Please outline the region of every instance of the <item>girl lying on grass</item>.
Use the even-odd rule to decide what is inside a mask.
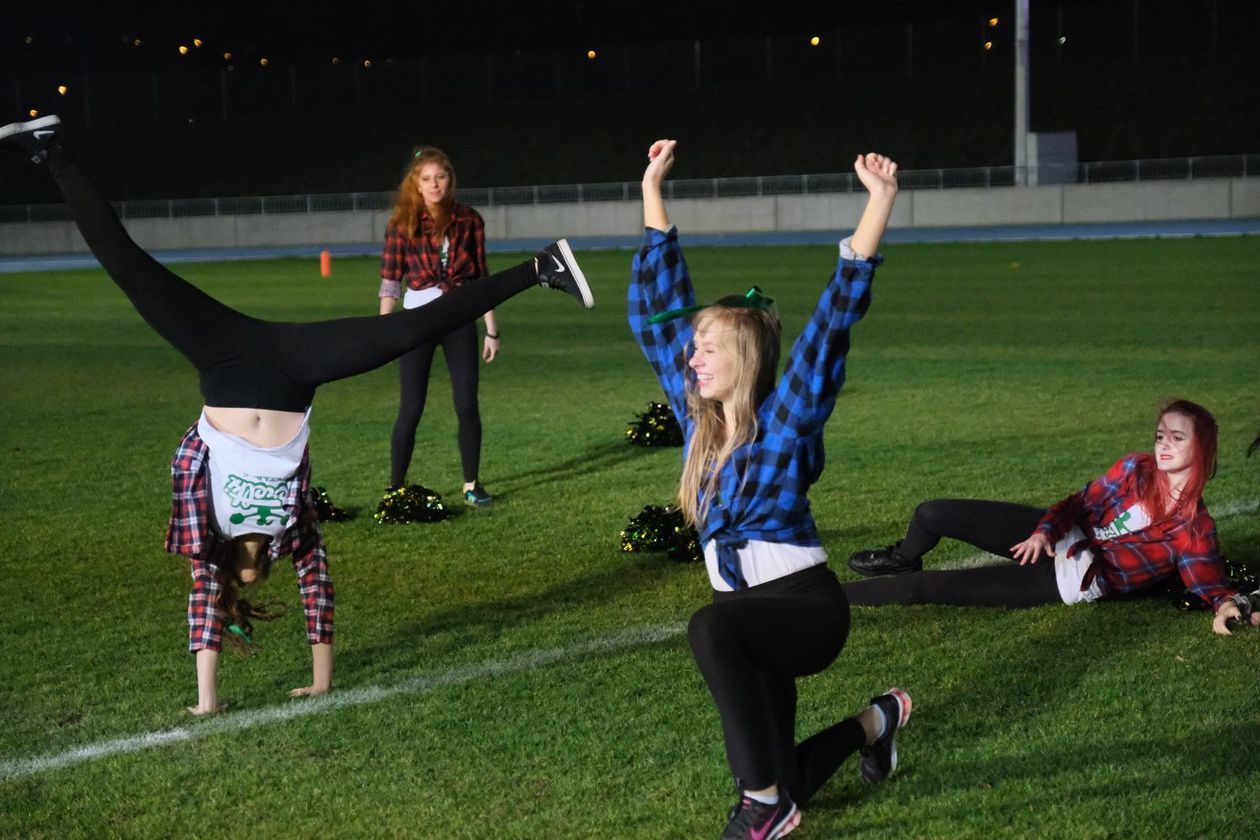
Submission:
[[[646,242],[634,259],[629,294],[629,321],[683,428],[686,448],[679,497],[684,516],[699,529],[714,599],[692,616],[688,641],[721,716],[728,760],[741,794],[721,837],[765,839],[784,836],[800,822],[799,809],[850,754],[861,750],[860,773],[867,781],[882,781],[897,767],[896,734],[910,717],[911,698],[898,688],[876,697],[868,708],[796,744],[796,678],[825,670],[842,651],[849,629],[848,600],[829,568],[805,495],[823,469],[822,431],[842,387],[851,329],[869,307],[872,277],[881,260],[876,253],[896,196],[896,163],[876,154],[858,156],[854,168],[870,195],[856,233],[840,244],[840,260],[806,329],[792,348],[782,380],[776,385],[781,323],[758,288],[707,307],[698,307],[676,232],[666,214],[660,186],[674,161],[675,140],[652,143],[642,184]]]
[[[1199,404],[1175,399],[1160,409],[1152,452],[1128,454],[1082,490],[1046,509],[1006,502],[940,498],[918,505],[903,540],[888,546],[853,553],[848,565],[860,574],[881,576],[843,585],[852,605],[925,604],[1019,608],[1055,603],[1075,604],[1148,588],[1178,573],[1187,587],[1214,608],[1213,631],[1228,635],[1227,620],[1239,618],[1242,596],[1231,588],[1217,550],[1215,525],[1202,499],[1203,487],[1216,471],[1217,425],[1211,414]],[[1017,562],[969,569],[922,571],[922,557],[944,537],[954,538]],[[1260,625],[1260,613],[1252,613],[1250,623]]]
[[[293,697],[328,692],[332,680],[333,588],[310,489],[309,420],[314,391],[320,384],[370,371],[474,318],[535,284],[557,288],[590,302],[590,290],[564,239],[545,248],[537,258],[453,291],[429,306],[385,317],[372,316],[311,323],[265,322],[234,311],[164,268],[132,241],[112,209],[80,171],[67,147],[58,116],[0,127],[0,146],[20,153],[37,165],[46,165],[90,250],[147,323],[197,368],[205,403],[199,419],[184,434],[172,464],[174,490],[166,550],[189,557],[193,584],[188,606],[189,648],[196,656],[198,703],[187,710],[198,715],[223,710],[217,698],[217,666],[225,625],[246,637],[250,618],[248,603],[236,597],[235,586],[252,584],[279,557],[291,554],[298,579],[312,652],[312,682],[289,692]]]

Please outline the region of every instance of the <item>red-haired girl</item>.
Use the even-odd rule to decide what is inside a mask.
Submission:
[[[386,230],[379,293],[381,315],[391,314],[399,297],[407,310],[423,307],[460,286],[487,277],[484,222],[476,210],[455,201],[456,175],[449,157],[439,149],[428,147],[417,150],[399,185],[396,201]],[[457,325],[399,358],[400,403],[391,438],[390,490],[405,485],[415,443],[416,431],[425,407],[430,370],[437,347],[441,346],[449,373],[458,423],[457,439],[463,474],[463,498],[471,506],[487,505],[493,500],[479,481],[482,431],[478,400],[478,354],[476,325],[472,322]],[[483,313],[486,332],[480,356],[489,364],[499,351],[499,332],[493,309]]]
[[[1240,616],[1238,593],[1231,587],[1218,554],[1214,522],[1201,498],[1204,486],[1216,471],[1217,425],[1211,414],[1199,404],[1179,399],[1167,403],[1159,413],[1152,452],[1129,454],[1117,461],[1107,473],[1046,510],[1016,503],[962,499],[936,499],[918,505],[903,539],[892,545],[852,553],[848,565],[860,574],[880,576],[844,585],[851,603],[859,605],[934,604],[1019,608],[1055,603],[1075,604],[1147,588],[1177,573],[1188,588],[1213,607],[1213,630],[1227,634],[1226,621]],[[944,537],[962,540],[991,553],[1018,563],[953,570],[922,571],[922,557]],[[1251,614],[1252,623],[1260,624],[1260,614]]]

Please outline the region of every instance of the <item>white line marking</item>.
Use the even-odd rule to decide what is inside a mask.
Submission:
[[[509,659],[472,664],[449,670],[420,675],[391,686],[375,686],[335,691],[328,694],[255,710],[224,714],[186,726],[89,744],[51,755],[0,761],[0,781],[32,775],[110,756],[203,739],[211,736],[328,712],[336,709],[376,703],[400,694],[418,694],[449,685],[536,669],[589,656],[638,647],[674,638],[685,633],[685,623],[650,627],[639,627],[565,647],[531,651]],[[1217,520],[1255,510],[1260,503],[1252,500],[1222,507],[1214,516]],[[951,569],[985,565],[1000,559],[985,552],[962,560]]]
[[[685,633],[685,623],[650,627],[639,627],[565,647],[530,651],[509,659],[471,664],[449,670],[420,675],[391,686],[373,686],[337,691],[276,706],[234,713],[230,712],[185,726],[89,744],[54,754],[0,762],[0,781],[62,768],[100,758],[202,739],[221,733],[234,732],[265,725],[328,712],[337,709],[376,703],[400,694],[421,694],[440,687],[531,670],[595,655],[643,646],[677,637]]]
[[[951,563],[933,567],[938,569],[945,570],[971,568],[1013,562],[1008,558],[1002,557],[985,552],[981,552]],[[1260,507],[1260,499],[1250,501],[1238,502],[1228,505],[1224,505],[1218,510],[1212,513],[1213,518],[1217,520],[1231,517],[1243,513],[1256,512]]]

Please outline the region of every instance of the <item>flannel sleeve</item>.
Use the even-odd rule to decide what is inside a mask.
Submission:
[[[1052,544],[1056,542],[1079,523],[1087,521],[1092,513],[1096,518],[1104,508],[1108,499],[1123,493],[1126,485],[1134,481],[1139,455],[1130,455],[1119,460],[1102,476],[1086,484],[1082,490],[1063,499],[1050,507],[1038,525],[1037,531],[1046,535]]]
[[[193,653],[203,649],[221,651],[225,614],[219,607],[219,599],[224,587],[221,569],[198,557],[189,557],[192,587],[188,601],[189,651]]]
[[[473,258],[478,278],[483,278],[489,276],[485,247],[485,229],[484,220],[481,215],[474,210],[472,213],[473,217],[472,234]]]
[[[382,284],[380,296],[386,296],[386,282],[395,284],[392,288],[396,291],[400,289],[406,265],[403,236],[396,226],[391,224],[386,228],[384,245],[382,251],[381,274]],[[397,294],[390,294],[391,297],[397,297]]]
[[[1218,609],[1225,600],[1236,594],[1230,583],[1219,555],[1214,522],[1206,512],[1202,512],[1184,529],[1182,537],[1175,544],[1178,554],[1177,568],[1182,581],[1191,592],[1211,604],[1213,610]]]
[[[676,318],[657,324],[649,324],[652,315],[669,310],[693,305],[695,301],[694,289],[674,226],[667,233],[651,228],[645,229],[644,243],[633,259],[631,280],[628,292],[628,313],[630,327],[665,392],[677,419],[686,433],[688,423],[685,394],[686,349],[693,333],[687,318]]]
[[[792,348],[783,377],[760,412],[768,435],[792,435],[806,438],[817,433],[833,411],[837,396],[844,382],[852,328],[865,314],[871,302],[871,286],[875,270],[882,262],[882,258],[858,259],[849,248],[846,240],[840,244],[841,256],[833,276],[823,291],[810,320]]]

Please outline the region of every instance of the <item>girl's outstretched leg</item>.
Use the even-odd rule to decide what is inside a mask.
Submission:
[[[202,371],[224,360],[224,338],[241,327],[246,317],[224,305],[164,268],[132,240],[108,202],[100,195],[79,168],[65,142],[59,118],[52,116],[24,123],[16,123],[0,128],[0,146],[19,151],[38,165],[46,165],[63,196],[71,216],[94,256],[150,326]]]
[[[454,289],[427,305],[384,316],[375,315],[311,323],[262,323],[258,341],[268,344],[268,353],[288,376],[313,386],[370,371],[475,319],[531,286],[540,285],[564,291],[578,298],[589,308],[593,299],[584,276],[564,239],[543,249],[536,258]]]

